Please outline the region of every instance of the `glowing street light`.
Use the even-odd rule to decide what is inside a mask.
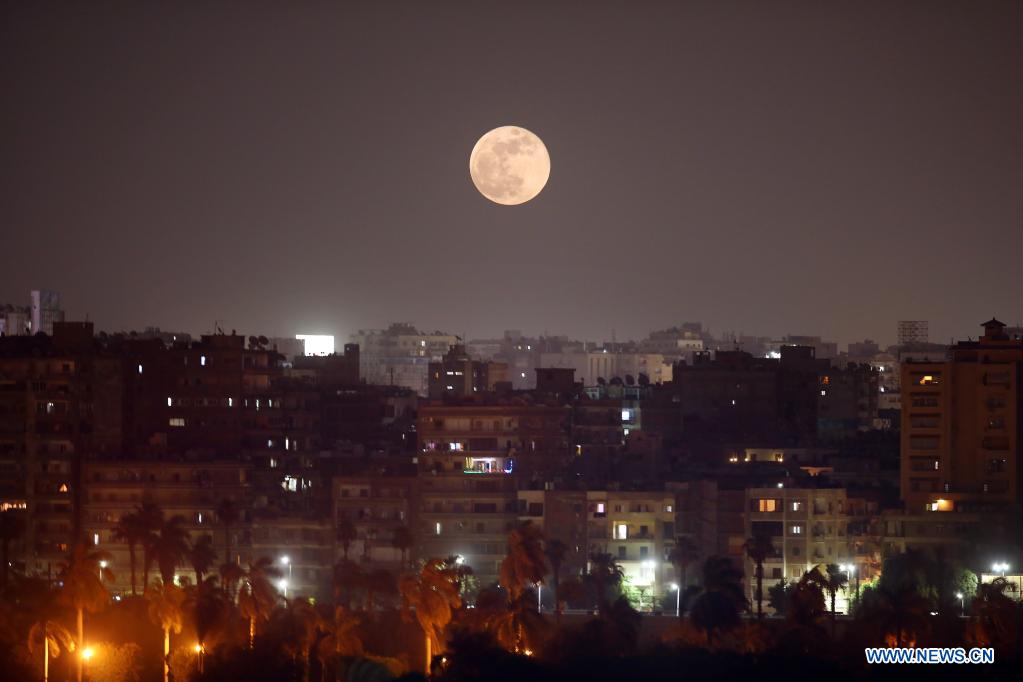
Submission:
[[[964,598],[964,594],[961,592],[957,592],[955,596],[960,601],[961,611],[961,615],[965,615]]]
[[[83,660],[87,661],[93,658],[95,652],[92,647],[84,647],[81,652],[81,656]]]
[[[289,580],[293,578],[292,567],[292,563],[289,555],[285,555],[280,558],[281,564],[287,566],[288,570],[288,576]]]
[[[997,562],[993,564],[992,569],[995,572],[999,572],[1004,579],[1006,573],[1010,568],[1009,564],[1005,562]]]
[[[680,585],[676,583],[671,583],[670,588],[676,591],[676,618],[680,617],[680,593],[681,589]]]
[[[287,579],[281,579],[278,584],[279,589],[283,592],[283,595],[286,600],[287,597],[287,592],[289,583]]]
[[[455,560],[455,564],[458,565],[463,565],[465,562],[465,557],[461,555],[456,555]]]

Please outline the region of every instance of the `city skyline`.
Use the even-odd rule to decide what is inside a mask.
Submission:
[[[148,324],[202,331],[220,319],[227,328],[333,332],[337,337],[399,319],[480,337],[517,327],[587,338],[632,337],[680,319],[702,320],[711,329],[763,334],[808,333],[845,341],[866,337],[886,342],[897,319],[932,319],[932,338],[946,340],[972,331],[979,307],[1012,323],[1023,316],[1013,295],[1023,174],[1023,94],[1015,81],[1023,61],[1016,33],[1023,10],[1016,4],[894,3],[878,6],[796,3],[768,11],[712,4],[647,5],[640,13],[615,4],[523,3],[511,15],[490,4],[469,12],[444,4],[274,8],[243,13],[228,6],[156,5],[120,13],[33,4],[4,9],[1,81],[15,105],[0,113],[5,135],[1,250],[13,254],[0,275],[0,301],[36,285],[64,292],[67,309],[113,330]],[[468,155],[480,134],[505,123],[533,129],[551,149],[549,186],[533,201],[518,207],[495,206],[476,193],[468,174]]]

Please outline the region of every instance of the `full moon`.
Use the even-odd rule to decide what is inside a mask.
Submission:
[[[472,150],[469,161],[470,175],[475,186],[483,196],[496,203],[504,205],[516,205],[524,203],[536,197],[545,187],[550,175],[550,159],[547,148],[539,137],[527,129],[514,126],[502,126],[489,131],[481,137]]]

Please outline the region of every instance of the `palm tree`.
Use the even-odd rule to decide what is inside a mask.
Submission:
[[[748,557],[755,565],[756,592],[755,596],[757,607],[757,617],[762,620],[763,616],[762,608],[763,596],[763,565],[767,558],[774,554],[774,548],[770,536],[762,532],[755,532],[753,536],[746,541],[744,549]]]
[[[826,565],[822,573],[820,564],[814,568],[821,575],[823,579],[822,587],[829,597],[832,626],[832,636],[834,636],[836,627],[836,605],[837,593],[848,585],[848,575],[836,564],[831,563]]]
[[[699,548],[691,538],[687,536],[678,536],[668,555],[668,560],[675,568],[680,589],[684,591],[688,586],[688,580],[687,571],[689,566],[699,558]]]
[[[211,640],[215,639],[217,635],[225,630],[230,616],[231,606],[227,599],[225,592],[218,588],[215,577],[210,577],[187,589],[185,608],[194,626],[199,646],[199,671],[202,672],[203,654]]]
[[[508,590],[510,602],[518,600],[529,586],[539,586],[548,570],[547,560],[543,548],[543,535],[539,528],[527,520],[521,523],[508,535],[508,553],[501,563],[499,569],[500,582]]]
[[[110,597],[103,581],[112,582],[115,578],[114,573],[108,568],[109,554],[100,551],[90,552],[84,544],[78,542],[60,566],[59,577],[63,584],[61,591],[61,601],[76,612],[77,634],[76,641],[79,652],[84,651],[84,611],[94,612],[107,604]],[[76,681],[82,681],[84,658],[80,655],[76,657],[77,666]]]
[[[231,499],[225,498],[218,505],[216,511],[217,518],[224,528],[225,554],[225,563],[238,563],[232,558],[231,547],[231,527],[238,522],[240,515],[238,508]]]
[[[137,549],[139,545],[146,546],[150,544],[150,537],[152,530],[148,519],[144,517],[140,508],[135,511],[123,514],[113,529],[113,540],[123,542],[128,545],[132,596],[137,594],[136,585]]]
[[[311,652],[317,641],[318,633],[325,628],[325,623],[313,605],[305,598],[300,597],[292,600],[288,606],[286,613],[291,623],[294,649],[292,653],[301,655],[303,660],[303,678],[305,682],[309,681],[310,670],[312,659]]]
[[[323,623],[327,634],[320,642],[317,648],[317,655],[325,672],[328,664],[340,657],[360,656],[363,652],[363,644],[357,633],[359,622],[358,618],[351,612],[340,605],[334,608],[332,621]]]
[[[563,602],[560,592],[560,575],[568,549],[567,545],[559,539],[550,539],[544,545],[544,552],[551,570],[552,582],[552,586],[555,596],[555,613],[557,621],[560,623],[563,607]]]
[[[156,504],[150,501],[145,501],[133,512],[139,516],[139,522],[143,530],[140,535],[140,543],[143,549],[143,582],[142,589],[144,593],[149,581],[149,573],[155,560],[154,547],[156,534],[163,522],[163,512]]]
[[[187,556],[188,561],[191,565],[195,573],[197,585],[203,581],[205,576],[214,565],[217,557],[213,541],[212,535],[203,535],[191,543]]]
[[[347,560],[351,545],[357,537],[357,529],[350,519],[344,516],[339,523],[337,529],[337,542],[341,545],[343,553],[343,558]]]
[[[410,566],[410,551],[414,543],[414,539],[410,529],[406,526],[398,526],[393,530],[391,542],[392,546],[401,552],[402,560],[402,564],[406,566]]]
[[[541,640],[547,625],[543,615],[538,612],[528,593],[523,592],[517,597],[507,601],[504,607],[491,611],[487,620],[487,626],[494,634],[498,642],[511,652],[522,653],[537,647],[537,643]]]
[[[610,554],[604,553],[595,553],[590,556],[590,566],[588,576],[589,580],[593,583],[596,589],[598,610],[602,614],[606,611],[609,605],[608,592],[610,588],[619,586],[624,578],[624,570]]]
[[[727,557],[712,556],[705,561],[702,568],[702,587],[689,587],[683,598],[684,610],[688,611],[693,624],[705,633],[708,646],[712,646],[715,633],[732,629],[739,625],[741,612],[748,608],[748,602],[744,596],[741,582],[742,574]]]
[[[238,606],[242,613],[249,621],[249,647],[253,649],[257,622],[266,620],[279,599],[279,594],[270,579],[280,579],[281,573],[269,558],[263,557],[250,565],[242,578],[242,584],[238,594]]]
[[[164,637],[163,658],[163,682],[168,682],[170,658],[170,634],[172,630],[176,633],[180,633],[182,628],[183,610],[185,595],[183,590],[172,583],[164,582],[155,584],[146,592],[149,600],[148,613],[150,620],[162,629]]]
[[[62,650],[72,652],[76,649],[73,635],[66,628],[51,620],[45,619],[35,623],[29,631],[28,640],[28,650],[33,655],[42,640],[44,662],[43,671],[43,682],[48,682],[49,676],[49,658],[58,658]]]
[[[163,521],[153,541],[152,551],[160,572],[164,584],[173,584],[176,569],[185,559],[189,552],[188,541],[188,533],[184,525],[186,521],[183,516],[177,515],[169,519]]]
[[[433,651],[441,651],[441,635],[452,618],[454,611],[461,607],[462,601],[459,592],[458,577],[454,569],[446,565],[444,560],[435,558],[427,560],[419,573],[403,575],[399,582],[399,590],[403,598],[405,617],[415,616],[424,633],[426,648],[426,671],[429,675]]]
[[[0,568],[0,588],[6,588],[8,583],[9,555],[10,544],[24,533],[25,522],[19,510],[8,510],[0,514],[0,560],[2,560],[2,568]]]

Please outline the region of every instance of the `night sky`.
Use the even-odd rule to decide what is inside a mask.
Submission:
[[[686,320],[701,320],[715,332],[820,334],[842,342],[868,337],[894,343],[896,319],[929,319],[934,341],[974,334],[992,313],[1011,323],[1023,318],[1023,3],[961,2],[751,2],[277,3],[168,3],[153,6],[6,2],[0,13],[0,302],[27,302],[29,288],[61,290],[69,316],[111,330],[156,326],[198,333],[214,325],[270,335],[349,332],[398,320],[472,336],[497,335],[508,328],[592,338],[633,337]],[[505,123],[526,127],[542,137],[553,159],[550,182],[534,201],[517,207],[496,206],[478,194],[468,176],[468,154],[481,134]]]

